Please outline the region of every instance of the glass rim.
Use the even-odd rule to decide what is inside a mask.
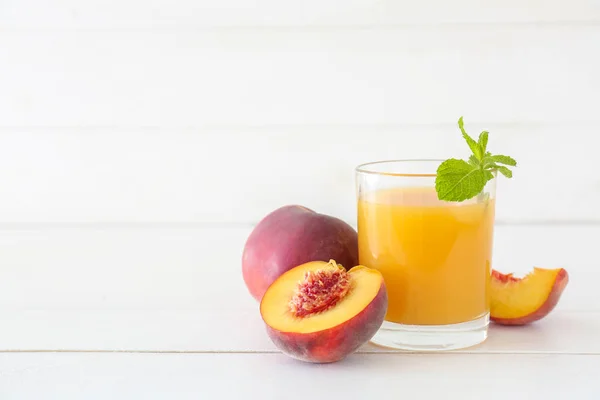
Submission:
[[[355,168],[355,172],[358,173],[389,176],[406,177],[436,177],[438,173],[424,172],[423,173],[417,172],[412,173],[410,172],[401,172],[379,171],[373,169],[369,169],[370,166],[385,164],[420,163],[436,163],[441,164],[445,159],[390,159],[388,160],[382,160],[364,163],[359,165]]]

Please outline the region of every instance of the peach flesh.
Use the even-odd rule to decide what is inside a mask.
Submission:
[[[284,354],[302,361],[314,363],[329,363],[341,360],[370,340],[382,324],[387,310],[387,293],[383,279],[379,272],[362,266],[353,267],[347,274],[350,282],[350,289],[336,304],[324,311],[312,313],[304,317],[295,317],[289,307],[289,303],[285,300],[292,298],[297,292],[298,278],[301,278],[307,269],[321,269],[329,263],[314,262],[302,265],[285,273],[269,288],[261,303],[261,314],[265,322],[268,335],[273,342]]]
[[[311,261],[326,261],[333,259],[343,265],[353,266],[358,264],[358,241],[357,232],[345,222],[332,216],[321,214],[302,206],[294,205],[288,205],[275,210],[263,218],[250,234],[243,249],[242,262],[243,279],[250,293],[256,300],[260,301],[268,287],[282,274],[292,268]]]

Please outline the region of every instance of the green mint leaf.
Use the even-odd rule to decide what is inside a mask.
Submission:
[[[490,163],[491,162],[503,164],[511,166],[516,166],[517,162],[512,158],[508,156],[500,155],[487,155],[484,159],[484,164]]]
[[[469,136],[464,128],[463,117],[459,117],[458,124],[463,136],[472,152],[467,161],[451,158],[441,163],[437,170],[435,185],[439,200],[460,202],[477,196],[477,201],[486,201],[489,197],[489,193],[483,193],[486,183],[495,178],[497,170],[507,178],[512,178],[512,171],[503,165],[516,166],[516,162],[512,157],[501,155],[492,155],[487,149],[489,134],[486,130],[481,132],[477,142]]]
[[[482,152],[477,142],[472,138],[468,135],[464,128],[463,116],[459,118],[458,124],[463,136],[467,143],[469,147],[478,160],[482,160],[484,152]]]
[[[460,202],[477,196],[484,188],[487,181],[492,174],[463,160],[455,159],[450,159],[443,162],[437,169],[436,184],[436,190],[440,200]]]
[[[474,154],[473,154],[469,157],[469,161],[468,162],[472,165],[478,167],[480,166],[480,162]]]
[[[506,177],[508,178],[512,178],[512,171],[508,168],[504,166],[496,166],[495,168],[500,172]]]
[[[486,151],[487,147],[488,139],[489,132],[485,131],[483,131],[479,136],[478,140],[478,144],[480,148],[481,154],[486,155]]]

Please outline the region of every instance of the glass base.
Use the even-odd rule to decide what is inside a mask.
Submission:
[[[477,319],[464,323],[445,325],[425,325],[421,326],[413,325],[405,325],[384,321],[381,327],[371,340],[373,344],[389,348],[416,351],[440,351],[461,349],[473,346],[481,343],[486,340],[487,336],[489,321],[489,313]]]

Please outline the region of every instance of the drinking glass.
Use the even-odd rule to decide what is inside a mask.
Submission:
[[[458,349],[476,345],[487,338],[490,305],[489,290],[495,213],[496,175],[486,185],[483,191],[473,198],[462,202],[439,201],[435,188],[436,170],[442,160],[393,160],[362,164],[356,168],[357,214],[360,264],[378,270],[382,273],[388,293],[388,307],[384,323],[372,340],[376,344],[387,347],[417,351]]]

